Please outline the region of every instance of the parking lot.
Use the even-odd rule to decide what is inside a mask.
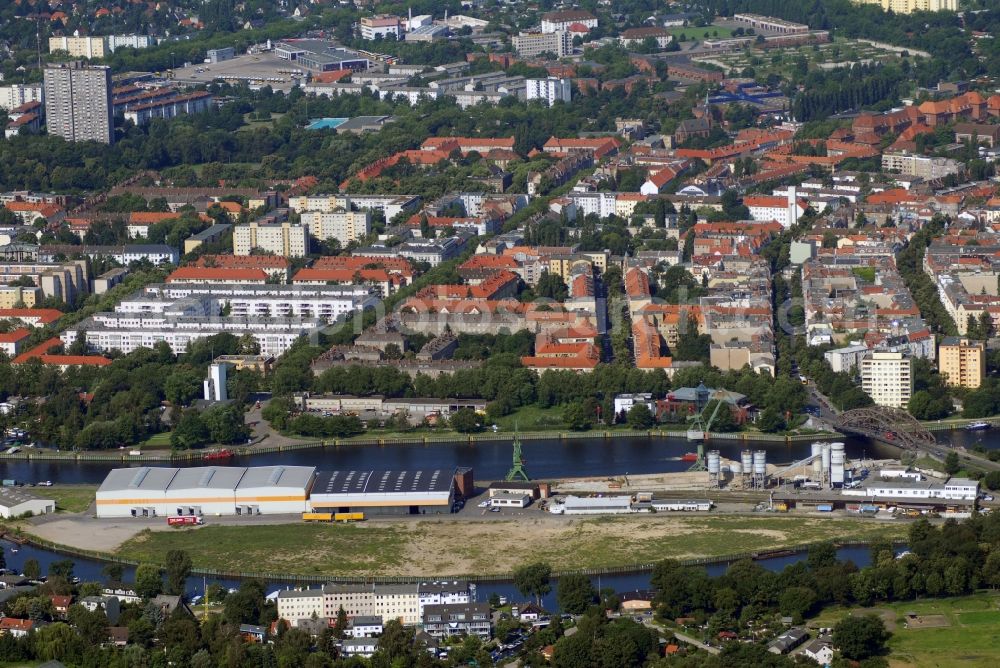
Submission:
[[[174,69],[172,78],[179,83],[190,85],[206,84],[218,80],[234,83],[242,82],[249,83],[251,87],[268,85],[277,90],[289,91],[296,85],[295,79],[291,74],[296,71],[305,71],[286,61],[280,59],[271,52],[252,55],[241,55],[229,60],[217,63],[192,63],[188,66]]]

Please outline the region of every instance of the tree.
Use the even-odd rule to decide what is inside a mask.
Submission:
[[[860,616],[849,616],[843,619],[834,627],[833,636],[834,644],[845,658],[857,661],[862,661],[885,652],[885,644],[890,635],[887,631],[881,618],[872,614]]]
[[[576,431],[584,431],[588,430],[592,427],[595,416],[593,411],[589,410],[585,403],[576,402],[568,405],[564,408],[562,415],[563,421],[569,429]]]
[[[223,444],[231,444],[245,441],[249,434],[249,430],[245,423],[242,409],[238,406],[232,404],[221,406],[216,406],[204,412],[201,417],[208,429],[212,441]]]
[[[950,475],[956,474],[961,468],[961,464],[959,458],[958,453],[952,450],[947,453],[944,463],[944,471]]]
[[[560,302],[564,301],[568,295],[568,289],[562,278],[558,274],[552,273],[545,273],[539,279],[537,284],[534,289],[536,297],[549,299]]]
[[[190,409],[183,412],[180,419],[170,435],[171,448],[182,450],[196,448],[206,444],[210,441],[211,435],[200,413],[194,409]]]
[[[32,558],[25,561],[23,568],[23,575],[30,580],[37,580],[41,574],[41,568],[37,559]]]
[[[74,562],[68,558],[50,563],[48,571],[48,575],[51,577],[59,577],[67,581],[73,580]]]
[[[597,599],[597,593],[589,578],[582,574],[576,574],[570,573],[559,578],[557,589],[557,601],[563,612],[576,615],[584,613]]]
[[[551,573],[551,566],[543,562],[538,562],[517,568],[513,574],[514,585],[522,595],[534,597],[537,604],[541,606],[541,598],[551,591],[550,579]]]
[[[167,580],[165,590],[167,594],[174,595],[183,595],[186,590],[186,581],[192,569],[192,561],[188,553],[183,550],[171,550],[167,552],[165,566]]]
[[[704,410],[704,415],[710,417],[715,411],[715,418],[710,427],[710,431],[724,433],[738,431],[739,425],[733,415],[732,410],[729,404],[724,402],[716,409],[715,404],[722,400],[711,400]]]
[[[785,421],[779,412],[772,406],[767,406],[757,419],[756,425],[762,432],[771,433],[782,431],[786,425]]]
[[[655,421],[652,413],[647,405],[643,403],[636,403],[629,411],[626,419],[628,424],[632,429],[641,430],[645,430],[649,429],[653,426]]]
[[[136,568],[135,583],[135,588],[138,595],[144,599],[148,599],[153,598],[161,593],[163,586],[160,570],[157,566],[146,563],[142,563]]]
[[[801,621],[810,611],[817,602],[816,595],[813,590],[807,587],[790,587],[781,594],[779,601],[779,607],[782,614],[793,617],[797,622]]]
[[[472,408],[461,408],[453,413],[449,421],[451,427],[461,433],[472,433],[480,431],[482,428],[481,420],[478,414]]]
[[[340,606],[337,612],[335,623],[333,627],[334,636],[338,639],[342,639],[345,637],[348,625],[348,620],[346,612],[342,606]]]

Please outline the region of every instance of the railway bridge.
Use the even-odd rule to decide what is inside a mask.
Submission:
[[[842,433],[861,436],[910,450],[929,450],[941,446],[931,432],[904,409],[881,406],[871,406],[847,411],[839,414],[831,420],[832,426]]]

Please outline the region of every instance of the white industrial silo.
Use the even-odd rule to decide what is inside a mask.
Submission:
[[[844,482],[845,456],[845,444],[840,442],[831,444],[831,458],[830,481],[831,487],[842,487]]]
[[[718,486],[721,467],[721,461],[720,452],[717,450],[712,450],[707,452],[706,457],[706,461],[709,474],[709,482],[710,486]]]
[[[765,488],[766,478],[766,451],[762,450],[753,451],[753,477],[755,486],[761,488]]]

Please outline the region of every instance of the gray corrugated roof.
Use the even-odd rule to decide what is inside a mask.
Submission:
[[[192,489],[205,489],[234,490],[247,471],[247,467],[229,467],[210,466],[206,467],[180,468],[169,487],[169,491]]]
[[[249,467],[236,489],[244,489],[258,487],[307,487],[312,479],[316,471],[315,467],[297,466],[268,466],[264,467]]]
[[[123,468],[111,470],[99,489],[97,493],[135,490],[166,491],[179,469],[170,467],[154,467],[140,466],[142,467]]]

